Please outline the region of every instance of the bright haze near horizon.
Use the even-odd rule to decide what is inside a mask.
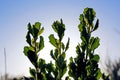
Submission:
[[[98,30],[94,32],[92,36],[98,36],[100,39],[100,45],[98,49],[97,47],[96,53],[100,55],[102,65],[109,57],[112,61],[120,59],[120,8],[120,1],[118,0],[0,0],[0,75],[3,75],[5,71],[4,68],[4,48],[6,49],[7,61],[7,73],[11,75],[29,75],[29,67],[33,67],[28,58],[24,55],[23,50],[24,46],[28,45],[26,42],[27,25],[30,21],[31,24],[33,24],[36,22],[41,22],[43,27],[45,28],[45,30],[43,34],[45,42],[45,46],[43,50],[40,53],[40,57],[44,58],[47,62],[50,62],[51,58],[49,54],[50,54],[50,50],[55,48],[49,43],[48,37],[51,33],[56,35],[51,26],[54,21],[57,20],[63,19],[63,23],[65,24],[66,28],[65,35],[63,41],[65,44],[67,41],[68,37],[70,37],[70,47],[66,54],[68,61],[71,56],[75,57],[75,48],[77,44],[81,42],[80,38],[80,34],[78,29],[79,19],[79,15],[83,13],[84,8],[89,7],[94,9],[96,13],[96,17],[95,21],[98,17],[100,24]]]

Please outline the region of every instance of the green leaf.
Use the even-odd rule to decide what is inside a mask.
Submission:
[[[93,60],[97,62],[99,62],[100,57],[98,57],[100,56],[96,54],[95,56],[94,54]]]
[[[39,50],[42,50],[44,47],[44,40],[43,36],[40,36],[39,48]]]
[[[49,37],[49,41],[53,46],[57,48],[58,43],[57,45],[57,38],[56,40],[53,34],[52,33]]]
[[[46,68],[48,72],[48,73],[54,71],[54,65],[52,63],[52,61],[45,66],[48,68]]]
[[[24,47],[24,51],[23,51],[26,56],[27,56],[29,50],[34,51],[34,49],[32,47],[26,46]]]
[[[99,41],[100,41],[98,37],[97,38],[96,37],[91,45],[91,50],[95,50],[100,44]]]
[[[33,25],[33,37],[36,41],[38,37],[38,35],[39,29],[35,27],[37,26]]]
[[[83,27],[85,27],[81,24],[79,24],[78,27],[80,32],[84,31],[83,30]]]
[[[38,34],[39,35],[41,35],[44,31],[44,27],[42,27],[42,30],[41,28]]]
[[[62,18],[60,22],[59,21],[55,21],[52,26],[53,30],[58,34],[59,38],[60,42],[61,41],[64,35],[65,27],[65,25],[63,23]]]
[[[41,70],[41,72],[45,72],[45,68],[46,64],[44,59],[39,59],[39,67]]]
[[[66,73],[67,69],[66,62],[65,60],[64,63],[62,65],[60,69],[62,69],[61,72],[61,76],[62,78],[65,73]]]
[[[73,62],[73,58],[71,56],[70,58],[70,63],[72,63]]]
[[[61,43],[62,47],[62,51],[63,49],[64,51],[65,47],[64,43]]]
[[[81,13],[79,19],[81,22],[84,21],[84,15],[82,14]]]
[[[76,66],[74,62],[73,63],[73,59],[74,58],[70,57],[70,61],[69,68],[69,73],[68,71],[69,76],[73,77],[75,80],[76,72]]]
[[[79,18],[80,22],[80,24],[78,26],[80,32],[83,32],[84,28],[85,28],[86,24],[84,20],[84,15],[82,13]]]
[[[66,55],[64,51],[61,55],[65,60]]]
[[[97,76],[96,74],[97,80],[99,80],[102,76],[102,74],[99,68],[97,71]]]
[[[65,28],[65,24],[64,26],[63,22],[61,18],[61,23],[59,27],[58,35],[60,40],[61,41],[64,35]]]
[[[53,30],[57,33],[58,33],[58,24],[60,24],[59,21],[55,21],[52,25]]]
[[[41,23],[40,22],[36,22],[35,24],[35,28],[39,30],[41,27]]]
[[[90,40],[90,44],[93,44],[95,38],[93,37],[91,37]]]
[[[58,69],[56,67],[53,73],[55,77],[55,79],[57,79],[58,73]]]
[[[82,43],[81,44],[82,52],[84,52],[86,48],[87,44],[85,43],[87,43],[84,37],[82,36],[81,35]]]
[[[30,23],[28,23],[27,27],[28,25],[28,32],[32,34],[33,36],[32,27]]]
[[[62,69],[63,69],[64,59],[64,55],[59,55],[56,61],[56,68],[57,66],[59,70],[59,68]]]
[[[54,55],[55,57],[55,61],[57,59],[58,55],[58,49],[55,49]]]
[[[75,75],[73,71],[71,70],[69,70],[68,73],[71,78],[72,76],[74,80],[75,76]]]
[[[25,55],[26,57],[27,55],[27,53],[29,50],[28,46],[25,46],[24,49],[24,51],[23,51]]]
[[[37,66],[37,61],[38,57],[36,53],[33,51],[29,50],[27,53],[27,56],[31,62],[36,68]]]
[[[68,50],[69,46],[70,38],[68,38],[68,41],[66,45],[65,52]]]
[[[51,57],[55,60],[56,60],[56,58],[53,53],[53,50],[51,50],[50,53]]]
[[[97,19],[95,26],[93,30],[93,31],[97,30],[97,29],[99,26],[99,19]]]
[[[30,71],[29,71],[32,77],[35,77],[36,72],[35,69],[30,68]]]
[[[31,40],[30,33],[28,31],[26,37],[26,41],[30,46],[31,44]]]
[[[91,8],[85,8],[84,10],[85,20],[86,18],[86,23],[92,26],[94,18],[95,18],[96,14],[96,12]]]
[[[87,42],[88,42],[88,41],[90,37],[90,35],[85,25],[81,24],[79,24],[83,26],[80,27],[81,31],[80,29],[81,35],[81,39],[84,37],[85,40],[83,41]]]
[[[61,76],[64,77],[62,76],[66,73],[67,69],[66,63],[65,65],[64,63],[65,67],[62,72]]]

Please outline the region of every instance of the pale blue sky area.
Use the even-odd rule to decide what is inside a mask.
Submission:
[[[60,20],[62,18],[65,25],[66,25],[66,29],[64,41],[66,44],[68,36],[71,39],[70,48],[67,54],[67,59],[71,56],[75,55],[75,48],[77,43],[80,42],[79,35],[80,37],[79,32],[77,27],[79,23],[79,16],[83,11],[85,7],[89,7],[93,8],[96,12],[96,16],[100,21],[100,25],[99,29],[92,35],[100,37],[101,41],[100,43],[101,43],[100,47],[97,49],[96,53],[100,54],[101,58],[101,61],[105,62],[106,57],[110,57],[113,60],[118,60],[120,57],[120,29],[120,15],[119,17],[120,11],[120,1],[118,0],[0,0],[0,75],[5,73],[4,72],[4,57],[3,52],[4,54],[4,48],[6,48],[7,58],[7,72],[12,75],[28,75],[30,65],[31,66],[32,66],[28,59],[24,56],[23,51],[24,46],[27,45],[26,42],[25,38],[27,30],[27,25],[29,22],[33,24],[34,23],[38,21],[41,22],[45,29],[45,31],[43,35],[45,39],[45,46],[46,46],[41,53],[40,56],[45,59],[46,59],[48,63],[50,61],[50,57],[49,52],[53,48],[49,43],[48,37],[50,33],[54,33],[51,27],[52,23],[56,20]]]

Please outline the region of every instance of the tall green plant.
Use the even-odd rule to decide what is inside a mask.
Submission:
[[[33,25],[32,26],[29,22],[28,27],[28,29],[26,37],[26,41],[28,44],[29,45],[24,47],[24,51],[25,57],[26,55],[32,64],[33,64],[34,68],[30,68],[30,73],[32,76],[34,80],[45,80],[45,60],[41,59],[38,58],[39,54],[39,53],[44,47],[44,40],[43,36],[40,35],[43,33],[44,29],[45,28],[41,27],[41,23],[37,22]]]
[[[63,23],[62,19],[59,21],[55,21],[52,26],[53,30],[57,33],[58,37],[58,39],[53,36],[55,35],[51,34],[49,37],[49,39],[50,43],[56,48],[53,50],[51,50],[50,54],[52,58],[55,62],[54,64],[50,63],[53,65],[53,72],[52,70],[54,80],[62,80],[62,78],[66,72],[67,70],[67,66],[65,58],[66,56],[66,51],[68,50],[69,46],[69,39],[68,37],[68,41],[66,45],[62,42],[62,40],[64,36],[65,29],[65,25]]]
[[[69,76],[70,76],[75,80],[97,80],[101,79],[108,80],[108,76],[107,78],[103,73],[102,75],[100,68],[98,67],[98,63],[100,58],[99,55],[94,53],[96,48],[99,48],[97,47],[101,44],[99,43],[100,39],[97,37],[93,37],[91,36],[92,32],[93,32],[98,29],[99,23],[99,21],[98,18],[96,22],[94,26],[94,20],[96,16],[96,12],[91,8],[85,8],[83,14],[81,14],[79,20],[80,20],[80,24],[78,26],[80,33],[81,36],[80,37],[82,41],[80,45],[79,43],[76,48],[76,52],[77,54],[76,58],[72,58],[72,57],[70,58],[69,69]]]
[[[30,68],[30,73],[32,77],[33,80],[62,80],[63,77],[67,71],[67,62],[65,58],[66,58],[66,51],[68,50],[69,46],[70,39],[68,37],[68,40],[66,44],[65,45],[62,41],[64,36],[65,30],[65,26],[63,23],[62,19],[59,21],[55,21],[52,25],[53,30],[57,33],[58,38],[55,38],[54,34],[51,34],[49,37],[49,41],[55,48],[55,49],[50,51],[50,54],[52,58],[54,61],[54,63],[51,62],[46,64],[45,60],[41,58],[39,58],[39,53],[44,47],[44,38],[40,35],[43,33],[44,29],[45,28],[41,27],[41,23],[37,22],[36,23],[32,25],[29,22],[28,26],[28,29],[26,37],[26,41],[28,44],[29,45],[24,47],[24,51],[25,57],[26,55],[32,64],[33,64],[34,68]],[[82,41],[81,44],[79,44],[77,45],[76,50],[77,56],[74,58],[70,57],[69,69],[68,73],[70,77],[72,77],[75,80],[97,80],[101,79],[105,80],[109,80],[108,76],[105,76],[102,72],[101,74],[101,70],[98,66],[98,63],[100,58],[99,55],[98,55],[94,53],[96,48],[100,45],[99,42],[99,38],[97,37],[92,37],[91,34],[98,28],[99,24],[99,22],[98,18],[94,26],[94,20],[96,16],[96,15],[95,11],[91,8],[85,8],[83,14],[81,14],[79,20],[80,20],[80,24],[78,26],[81,36],[80,37]],[[70,79],[67,77],[66,76],[66,80]]]

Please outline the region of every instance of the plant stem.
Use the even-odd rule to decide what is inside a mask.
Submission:
[[[38,80],[38,68],[36,68],[36,73],[35,77],[36,79],[34,80]]]
[[[61,80],[61,69],[59,67],[58,72],[58,80]],[[59,57],[62,53],[61,52],[61,41],[59,39]]]

